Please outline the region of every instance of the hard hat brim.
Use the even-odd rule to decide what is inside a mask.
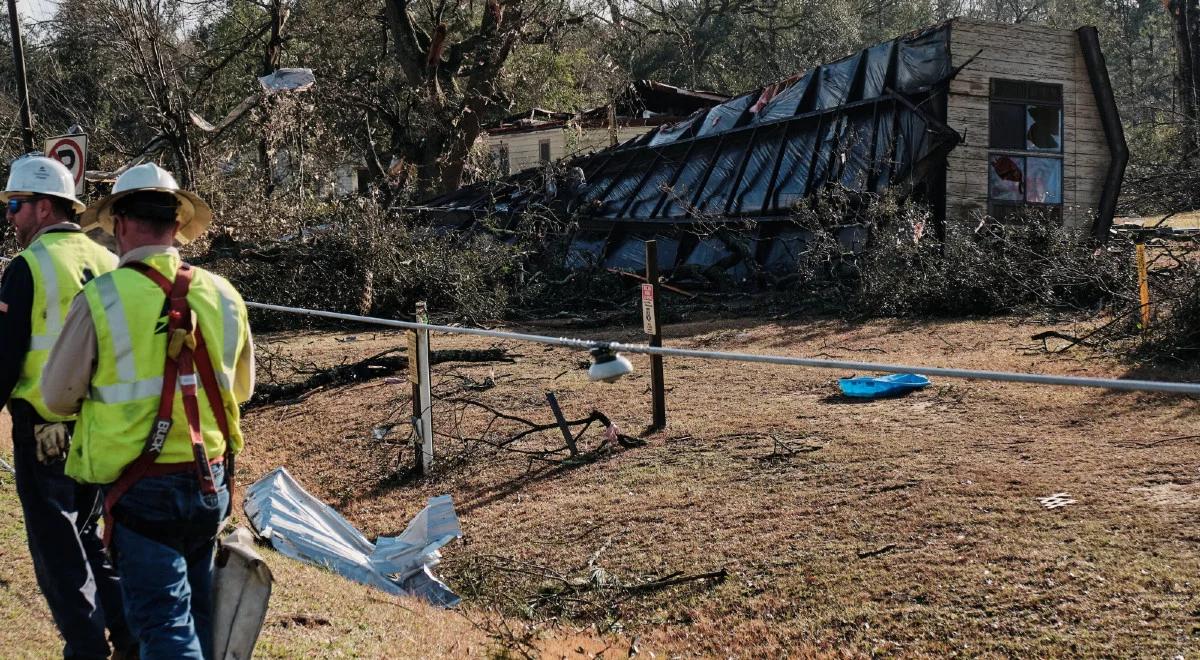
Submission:
[[[148,187],[116,193],[103,198],[85,209],[80,225],[86,230],[99,225],[106,233],[113,234],[112,205],[125,196],[141,192],[160,192],[172,194],[179,202],[179,208],[177,212],[177,230],[176,239],[183,245],[196,239],[210,226],[212,219],[212,212],[210,207],[196,195],[188,191]]]
[[[72,203],[72,207],[76,214],[84,214],[87,208],[82,202],[75,198],[57,194],[45,192],[37,192],[13,190],[15,191],[0,191],[0,202],[6,203],[13,197],[19,195],[29,195],[45,197],[54,197],[67,200]]]

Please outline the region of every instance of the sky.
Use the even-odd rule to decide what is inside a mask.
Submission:
[[[57,4],[56,0],[16,0],[18,11],[26,23],[31,22],[38,22],[47,20],[53,16]]]

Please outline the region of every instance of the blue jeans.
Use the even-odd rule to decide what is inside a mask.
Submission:
[[[143,478],[124,494],[115,509],[116,523],[112,540],[124,599],[126,618],[139,641],[142,660],[169,658],[207,659],[212,657],[212,586],[216,535],[229,503],[223,466],[213,465],[213,474],[219,492],[208,496],[201,492],[198,479],[193,471]]]
[[[65,475],[63,460],[42,465],[37,459],[33,425],[40,422],[31,406],[20,400],[12,400],[9,405],[13,422],[13,448],[17,490],[23,512],[28,543],[38,584],[46,600],[55,623],[64,639],[63,658],[107,658],[111,649],[105,635],[106,626],[111,632],[113,644],[120,650],[129,649],[133,641],[125,623],[117,574],[103,551],[96,525],[100,512],[99,487],[77,483]]]

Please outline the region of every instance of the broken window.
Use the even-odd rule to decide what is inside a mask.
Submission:
[[[1058,206],[1063,203],[1063,110],[1061,85],[1036,82],[992,79],[990,85],[988,177],[989,213],[1001,219],[1013,216],[1023,205]]]
[[[991,154],[989,161],[989,200],[998,201],[1037,204],[1062,204],[1062,160],[1057,158],[1029,157],[1007,154]]]
[[[548,164],[551,160],[551,144],[549,139],[539,141],[539,162],[542,164]]]

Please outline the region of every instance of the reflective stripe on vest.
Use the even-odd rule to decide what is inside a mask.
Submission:
[[[236,365],[239,333],[238,304],[235,299],[236,295],[229,284],[223,280],[216,280],[216,289],[221,302],[223,323],[222,359],[217,367],[217,376],[222,388],[227,390],[231,389],[231,382]]]
[[[35,350],[49,350],[53,345],[61,331],[63,319],[58,315],[50,312],[50,302],[59,300],[58,273],[52,258],[44,243],[36,242],[30,246],[30,253],[37,259],[39,268],[41,272],[41,283],[44,294],[44,299],[47,303],[44,332],[31,336],[31,348]]]
[[[127,383],[120,383],[104,386],[91,386],[89,395],[92,399],[108,404],[115,404],[135,401],[147,398],[160,396],[163,382],[161,377],[154,377]],[[221,388],[227,391],[231,389],[228,377],[223,373],[218,373],[217,377]],[[203,384],[197,380],[196,386],[198,390],[203,390]]]
[[[82,288],[85,280],[111,271],[116,265],[117,257],[78,231],[52,231],[40,235],[21,255],[29,269],[33,287],[30,314],[30,338],[28,351],[23,357],[20,376],[11,393],[11,398],[26,400],[45,421],[66,421],[75,417],[54,414],[45,405],[41,391],[41,377],[48,355],[61,333],[64,321],[72,301]]]
[[[112,278],[102,278],[97,281],[97,285],[110,329],[115,329],[117,332],[110,332],[116,369],[121,381],[134,381],[136,377],[136,366],[132,343],[132,336],[122,302]]]

